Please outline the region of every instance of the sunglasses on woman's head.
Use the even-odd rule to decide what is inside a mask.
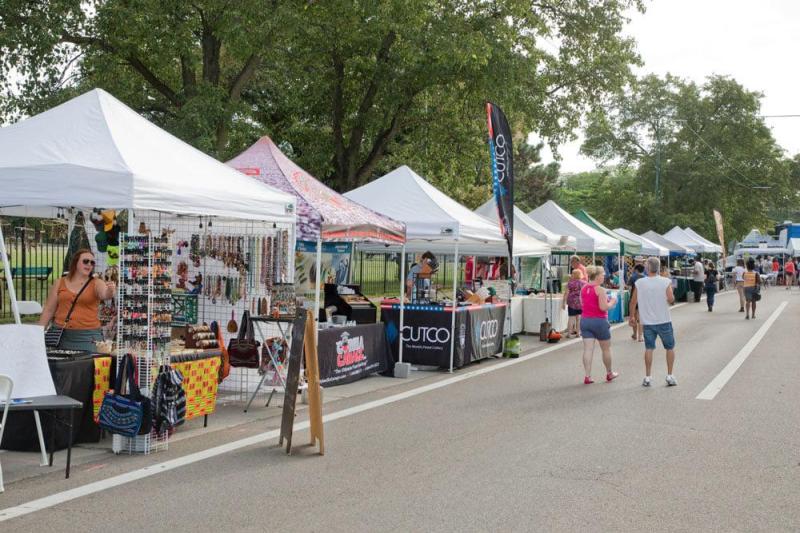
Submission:
[[[90,265],[94,266],[96,265],[96,261],[91,259],[83,259],[82,262],[83,265]]]

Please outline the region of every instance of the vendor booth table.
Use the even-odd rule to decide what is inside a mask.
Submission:
[[[403,347],[403,360],[408,363],[440,367],[446,369],[450,367],[450,352],[453,345],[453,367],[459,368],[478,360],[499,354],[503,347],[503,325],[505,320],[507,305],[503,303],[463,306],[456,308],[454,334],[451,336],[451,318],[453,314],[453,308],[449,306],[429,305],[406,305],[404,311],[404,320],[402,329]],[[400,304],[381,304],[381,318],[386,326],[386,331],[394,359],[399,361],[400,315]]]
[[[551,313],[550,299],[543,296],[529,296],[513,297],[522,303],[524,331],[530,334],[538,334],[540,330],[540,325],[546,318],[550,320],[553,328],[558,331],[562,331],[566,329],[568,320],[568,314],[566,309],[562,309],[561,302],[562,295],[555,293],[552,297],[552,311]]]
[[[353,382],[372,374],[385,372],[393,368],[393,361],[386,338],[383,323],[377,323],[324,329],[319,331],[318,355],[321,386],[329,387]]]

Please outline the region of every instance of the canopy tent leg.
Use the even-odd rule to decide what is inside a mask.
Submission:
[[[449,372],[453,373],[455,339],[455,324],[457,305],[457,298],[456,296],[458,276],[457,272],[458,266],[459,252],[458,241],[456,241],[454,252],[453,286],[452,300],[451,326],[450,339],[451,343],[450,350],[450,365]]]
[[[406,288],[405,277],[405,265],[406,261],[405,244],[403,244],[401,252],[400,271],[400,298],[399,321],[399,349],[398,353],[399,357],[399,362],[403,363],[403,346],[402,333],[404,326],[404,304]]]
[[[398,350],[398,360],[394,366],[394,377],[399,378],[406,378],[410,375],[411,364],[403,362],[403,340],[404,318],[405,302],[406,292],[405,279],[406,251],[404,243],[401,250],[400,267],[400,302],[399,313]]]
[[[8,289],[9,299],[11,304],[12,310],[16,324],[21,324],[21,320],[17,300],[16,294],[11,273],[10,263],[8,257],[2,230],[2,224],[0,224],[0,260],[2,260],[4,268],[6,282]]]
[[[317,239],[316,248],[316,281],[314,313],[315,337],[318,341],[319,321],[320,293],[320,285],[322,281],[321,262],[322,251],[321,230]]]

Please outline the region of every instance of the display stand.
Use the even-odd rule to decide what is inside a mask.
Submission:
[[[264,326],[268,326],[274,324],[279,333],[279,338],[285,341],[287,345],[291,345],[294,318],[275,318],[264,316],[250,317],[251,322],[255,327],[261,340],[262,349],[261,358],[262,358],[261,367],[265,367],[263,360],[265,353],[270,360],[276,373],[280,386],[273,386],[265,406],[268,407],[275,392],[280,388],[286,390],[287,382],[287,378],[282,375],[281,368],[287,362],[281,362],[277,354],[266,342],[269,337],[264,330]],[[269,375],[265,370],[258,384],[249,399],[245,407],[244,412],[246,413],[265,382]]]
[[[150,398],[152,386],[155,380],[155,369],[170,363],[169,343],[171,335],[172,305],[171,291],[172,267],[172,249],[169,237],[154,237],[150,234],[142,235],[131,235],[123,233],[120,237],[119,280],[117,303],[118,308],[117,355],[117,371],[125,353],[133,355],[136,365],[136,383],[144,396]],[[113,453],[148,453],[167,449],[169,431],[158,434],[154,428],[150,433],[131,438],[114,434],[112,444]]]

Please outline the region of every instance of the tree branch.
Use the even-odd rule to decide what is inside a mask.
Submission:
[[[229,91],[229,97],[231,101],[238,101],[240,98],[244,87],[253,77],[261,62],[261,58],[255,54],[251,54],[241,69],[232,82]]]
[[[388,128],[384,129],[377,137],[370,152],[365,160],[353,177],[353,181],[350,185],[354,187],[360,186],[365,177],[369,176],[373,171],[378,162],[383,156],[387,147],[400,131],[404,111],[408,106],[402,104],[396,111]],[[410,105],[410,99],[407,103]]]
[[[367,116],[374,103],[376,94],[377,94],[382,66],[387,62],[390,50],[397,37],[396,33],[391,29],[384,37],[380,48],[376,55],[376,63],[374,72],[360,104],[356,116],[355,123],[351,131],[346,158],[351,167],[353,160],[353,155],[357,153],[360,147],[366,127]]]
[[[346,180],[347,178],[346,173],[345,154],[343,134],[344,108],[343,95],[344,73],[344,65],[343,61],[335,49],[332,53],[332,60],[334,72],[334,89],[332,107],[332,129],[334,145],[334,168],[339,179]]]
[[[61,36],[61,42],[87,46],[94,46],[99,48],[104,51],[121,58],[126,62],[148,82],[154,89],[160,93],[175,106],[180,107],[182,102],[177,93],[158,77],[153,71],[149,69],[139,57],[132,53],[126,53],[122,52],[108,42],[98,38],[78,35],[74,35],[64,32]]]

